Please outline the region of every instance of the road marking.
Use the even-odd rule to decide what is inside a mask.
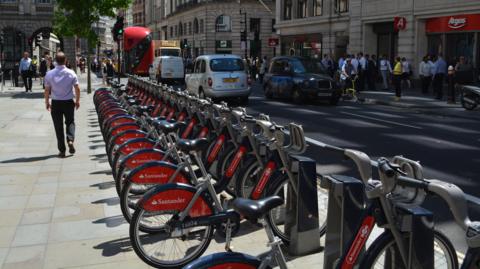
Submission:
[[[392,125],[397,125],[399,126],[412,128],[417,129],[424,129],[422,128],[417,126],[400,123],[386,120],[384,120],[376,118],[363,115],[356,114],[342,111],[342,112],[340,113],[367,119],[368,119],[385,123],[388,123]]]

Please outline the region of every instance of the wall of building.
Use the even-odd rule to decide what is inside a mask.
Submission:
[[[240,14],[240,10],[247,12],[247,34],[248,40],[254,40],[254,33],[250,31],[250,18],[257,18],[261,19],[260,25],[261,55],[271,57],[273,54],[273,49],[268,47],[268,39],[277,35],[272,30],[272,19],[274,19],[274,13],[275,7],[273,1],[263,1],[268,4],[268,10],[256,0],[243,0],[240,5],[237,0],[225,0],[223,1],[198,1],[198,3],[187,6],[173,8],[173,13],[169,13],[170,10],[169,1],[165,3],[167,12],[165,19],[161,20],[160,28],[168,31],[168,39],[182,40],[187,39],[188,44],[199,49],[199,53],[210,54],[216,52],[216,41],[225,40],[232,41],[231,53],[239,55],[244,55],[244,50],[241,48],[240,33],[244,28],[243,22],[244,16]],[[219,15],[226,15],[230,16],[231,22],[231,31],[227,32],[217,32],[215,26],[216,20]],[[178,26],[181,23],[187,23],[187,33],[170,37],[170,27]],[[197,34],[194,34],[193,27],[195,18],[199,21],[204,20],[204,29]],[[192,35],[188,29],[190,22],[192,25]],[[164,34],[161,35],[163,40]]]

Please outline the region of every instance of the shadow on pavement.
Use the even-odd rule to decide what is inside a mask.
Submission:
[[[115,181],[112,181],[108,182],[104,182],[91,185],[89,186],[92,187],[96,187],[101,190],[109,189],[115,187]]]
[[[91,172],[88,174],[93,175],[101,175],[105,174],[108,175],[112,175],[112,174],[111,170],[103,170],[101,171]]]
[[[53,154],[51,155],[42,156],[32,157],[22,157],[8,160],[0,161],[0,163],[23,163],[32,162],[41,161],[53,158],[57,158],[57,154]]]
[[[106,224],[106,226],[111,228],[120,226],[121,225],[127,223],[123,215],[116,215],[118,216],[114,216],[102,218],[91,222],[94,224]]]
[[[15,94],[10,98],[17,99],[43,99],[44,97],[44,93],[42,92],[32,92],[26,93],[28,92],[23,92],[21,93]]]
[[[111,257],[121,253],[128,252],[132,251],[132,248],[130,244],[130,237],[125,237],[127,238],[123,238],[115,240],[108,241],[97,245],[93,247],[95,249],[102,250],[102,256],[107,257]]]
[[[92,204],[107,204],[109,206],[119,205],[120,204],[120,200],[119,197],[110,197],[112,198],[108,198],[97,200],[98,201],[93,201]]]

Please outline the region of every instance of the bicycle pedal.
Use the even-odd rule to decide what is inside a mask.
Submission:
[[[230,247],[225,247],[225,251],[228,252],[234,252],[234,247],[232,246]]]

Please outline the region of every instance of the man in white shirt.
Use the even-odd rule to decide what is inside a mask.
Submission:
[[[388,78],[392,71],[391,65],[389,60],[388,60],[386,55],[383,55],[380,61],[380,64],[379,69],[383,80],[384,90],[388,90]]]
[[[44,80],[45,84],[45,101],[46,109],[51,112],[56,134],[59,153],[58,156],[64,159],[66,150],[65,141],[65,136],[63,126],[63,121],[65,117],[65,123],[68,147],[71,154],[75,154],[74,142],[75,134],[74,109],[78,109],[80,105],[80,90],[77,77],[73,70],[67,68],[65,67],[66,59],[64,52],[58,52],[56,55],[56,67],[48,72]],[[75,95],[73,92],[73,87],[75,90]],[[50,95],[52,100],[50,104]]]
[[[428,90],[431,82],[432,80],[432,65],[428,58],[428,56],[425,56],[422,61],[419,65],[419,74],[421,79],[422,85],[422,93],[424,94],[428,94]]]
[[[19,74],[21,74],[24,84],[27,93],[29,90],[31,93],[32,89],[32,79],[31,64],[32,60],[29,58],[29,54],[28,52],[24,52],[24,56],[21,60],[19,66]]]

